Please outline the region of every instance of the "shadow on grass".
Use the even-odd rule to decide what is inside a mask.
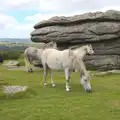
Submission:
[[[53,89],[54,89],[59,92],[69,93],[73,92],[72,93],[74,92],[75,93],[81,93],[85,92],[82,85],[73,83],[69,84],[71,92],[70,90],[70,92],[66,92],[66,87],[65,89],[66,84],[64,83],[56,83],[56,87],[52,88],[52,87],[50,83],[47,87],[46,85],[46,89],[48,86],[49,90],[50,88]]]
[[[111,88],[105,85],[93,84],[91,83],[92,92],[90,93],[97,93],[95,92],[99,93],[103,93],[107,91],[109,91],[107,92],[111,91]],[[78,83],[79,84],[73,83],[70,84],[70,90],[71,88],[70,94],[71,92],[74,93],[88,93],[84,90],[83,86]],[[65,85],[65,83],[57,83],[55,88],[53,88],[49,85],[49,89],[51,87],[51,89],[56,89],[56,91],[61,91],[66,92]]]

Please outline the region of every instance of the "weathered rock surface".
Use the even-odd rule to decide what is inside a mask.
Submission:
[[[62,17],[64,16],[58,17],[56,16],[48,20],[43,21],[38,23],[34,25],[35,30],[31,33],[31,40],[35,42],[43,42],[47,43],[51,41],[55,41],[57,44],[58,48],[63,49],[69,48],[73,48],[84,45],[85,44],[92,44],[95,53],[94,55],[85,57],[85,62],[87,65],[87,67],[99,69],[103,70],[114,69],[120,69],[120,11],[110,10],[104,12],[84,13],[86,14],[71,16],[73,17]]]

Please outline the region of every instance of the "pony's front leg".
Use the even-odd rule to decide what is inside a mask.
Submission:
[[[44,86],[47,86],[47,79],[46,81],[48,73],[48,69],[46,65],[43,66],[44,72]]]
[[[56,86],[52,77],[52,70],[50,68],[50,76],[52,87],[55,87]]]
[[[65,70],[66,83],[66,91],[69,92],[70,90],[69,85],[70,75],[70,71],[67,67]]]
[[[80,85],[82,85],[82,74],[80,72]]]

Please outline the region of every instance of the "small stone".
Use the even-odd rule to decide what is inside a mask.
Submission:
[[[18,85],[16,86],[12,86],[8,85],[10,86],[3,86],[3,90],[4,94],[8,95],[12,95],[17,93],[20,92],[25,92],[28,88],[28,86],[22,86]]]

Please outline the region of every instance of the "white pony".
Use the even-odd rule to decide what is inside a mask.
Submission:
[[[24,57],[25,65],[28,70],[28,72],[33,72],[33,61],[35,61],[35,60],[40,63],[41,63],[41,55],[43,51],[47,48],[52,48],[57,49],[57,44],[53,41],[51,42],[50,42],[44,46],[44,47],[40,49],[35,47],[29,47],[25,50],[24,55]]]
[[[62,51],[54,49],[46,49],[42,52],[41,59],[44,71],[44,85],[46,86],[47,84],[46,77],[47,79],[48,69],[50,73],[51,83],[53,88],[55,85],[55,84],[52,78],[52,70],[64,70],[66,79],[66,91],[70,91],[69,85],[69,81],[71,73],[74,69],[78,69],[76,70],[80,71],[80,75],[81,77],[80,82],[83,86],[84,88],[87,92],[91,92],[90,77],[88,71],[86,69],[84,64],[82,60],[77,57],[72,50],[62,50]]]
[[[94,54],[94,51],[91,44],[89,45],[85,45],[76,49],[73,50],[75,54],[76,55],[80,58],[78,59],[82,59],[83,60],[86,55],[86,54],[90,55]],[[75,72],[79,72],[76,70],[75,68]]]
[[[35,60],[40,61],[41,60],[40,56],[41,58],[41,54],[44,50],[45,49],[40,49],[33,47],[29,47],[25,50],[24,55],[25,67],[27,68],[28,72],[33,72],[33,61]]]
[[[83,60],[86,54],[90,55],[94,54],[94,51],[91,44],[89,45],[85,45],[74,50],[73,50],[76,55],[81,59]]]

